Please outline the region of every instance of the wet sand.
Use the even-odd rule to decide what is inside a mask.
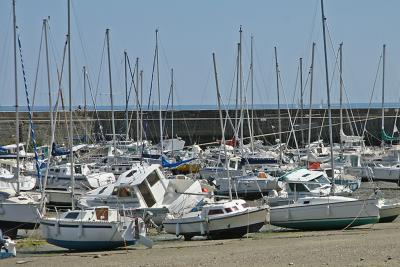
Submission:
[[[390,223],[365,226],[343,231],[314,231],[310,232],[290,231],[281,232],[269,231],[258,233],[242,239],[184,241],[167,235],[162,240],[159,236],[152,249],[147,249],[140,245],[112,251],[84,253],[75,253],[48,245],[20,249],[16,258],[0,260],[0,266],[119,266],[400,266],[400,220]]]

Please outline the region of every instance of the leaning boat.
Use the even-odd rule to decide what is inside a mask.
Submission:
[[[72,210],[62,213],[56,218],[42,218],[41,225],[43,236],[48,243],[64,248],[73,250],[86,251],[101,250],[112,249],[129,245],[133,245],[142,240],[147,240],[142,243],[151,244],[151,240],[146,239],[146,229],[144,221],[140,218],[132,218],[121,215],[116,209],[112,209],[103,206],[92,209],[80,210]]]
[[[108,205],[112,208],[119,209],[122,205],[132,216],[138,213],[142,214],[147,211],[151,211],[153,221],[158,224],[162,222],[168,212],[174,213],[179,211],[188,212],[203,198],[202,189],[200,182],[192,179],[167,179],[161,170],[159,165],[154,164],[149,166],[145,165],[141,166],[136,166],[132,169],[122,174],[115,183],[92,190],[81,196],[78,202],[79,207],[92,207]]]
[[[325,197],[308,197],[300,198],[292,204],[272,207],[270,211],[270,223],[275,226],[303,230],[320,230],[341,229],[368,224],[378,223],[379,217],[378,199],[372,199],[360,200],[352,198],[337,196],[327,196]]]
[[[204,200],[190,212],[178,217],[171,215],[167,216],[163,223],[164,230],[168,233],[178,235],[183,235],[187,241],[196,236],[205,236],[212,239],[229,238],[239,238],[248,233],[258,232],[263,225],[269,220],[268,206],[253,207],[249,207],[247,203],[241,199],[229,200],[208,203]]]

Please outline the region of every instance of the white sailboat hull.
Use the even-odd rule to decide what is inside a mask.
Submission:
[[[385,223],[394,221],[400,214],[400,203],[384,203],[380,205],[379,206],[380,218],[379,222],[381,223]]]
[[[165,231],[168,233],[179,235],[183,235],[189,238],[195,236],[207,236],[213,238],[228,238],[241,237],[247,233],[257,232],[269,219],[267,210],[264,206],[259,208],[251,208],[247,211],[228,215],[224,214],[219,217],[207,218],[199,216],[195,216],[187,218],[173,219],[166,219],[163,224]]]
[[[41,215],[38,209],[39,203],[31,199],[21,196],[19,197],[11,197],[1,202],[0,203],[0,227],[5,235],[7,235],[11,237],[15,237],[18,229],[33,229],[34,227],[39,225]]]
[[[136,239],[134,238],[135,226],[133,221],[123,229],[124,224],[119,222],[81,221],[60,220],[54,219],[43,219],[41,222],[43,237],[51,244],[65,248],[76,250],[97,250],[114,248],[128,245],[132,245],[136,243]]]
[[[373,179],[375,180],[379,180],[383,181],[399,183],[400,181],[400,168],[396,167],[374,167],[373,170]]]
[[[313,197],[301,199],[301,203],[297,202],[293,204],[275,207],[271,208],[270,215],[272,225],[288,228],[307,230],[342,229],[349,227],[379,222],[379,210],[377,206],[378,203],[376,199],[357,200],[341,197]],[[305,204],[308,200],[309,204]]]

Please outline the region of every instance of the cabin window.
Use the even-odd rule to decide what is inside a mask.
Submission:
[[[246,203],[245,203],[243,204],[242,205],[243,208],[248,208],[250,206]]]
[[[208,215],[213,215],[224,214],[223,210],[221,209],[212,209],[214,210],[209,210]]]
[[[132,196],[132,192],[130,187],[115,187],[113,191],[112,195],[116,195],[116,196],[124,198],[125,197],[130,197]]]
[[[226,213],[231,213],[232,211],[232,209],[230,208],[225,208]]]
[[[75,168],[74,169],[76,174],[81,174],[82,172],[81,166],[75,166]]]
[[[160,180],[158,175],[156,171],[154,171],[150,173],[147,177],[147,181],[149,182],[150,186],[152,186],[158,182]]]
[[[144,200],[148,207],[152,207],[156,202],[151,192],[149,187],[148,187],[147,183],[143,182],[142,183],[138,185],[138,188],[144,199]]]
[[[55,172],[58,173],[60,172],[60,169],[56,169]]]
[[[72,212],[68,213],[65,217],[67,219],[76,219],[78,217],[79,213],[80,212]]]
[[[133,170],[129,172],[126,176],[126,177],[130,177],[138,171],[135,170]]]
[[[322,175],[321,175],[316,178],[310,181],[324,184],[329,184],[330,182],[327,178]]]
[[[309,204],[311,202],[308,200],[306,201],[304,201],[303,204]]]
[[[236,169],[236,161],[230,161],[229,166],[230,164],[230,168]]]
[[[307,190],[307,189],[303,184],[299,183],[289,183],[289,187],[292,192],[296,191],[297,192],[309,192],[309,190]]]
[[[332,178],[332,169],[326,169],[325,172],[326,173],[328,177]]]

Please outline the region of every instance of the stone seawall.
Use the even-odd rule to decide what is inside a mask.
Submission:
[[[185,111],[174,111],[174,134],[183,138],[187,144],[199,144],[213,142],[221,138],[220,133],[220,126],[218,110],[187,110]],[[101,111],[97,112],[89,111],[86,119],[83,111],[74,111],[74,138],[82,137],[86,133],[94,138],[99,138],[102,129],[103,135],[109,138],[112,133],[111,112],[107,111]],[[278,122],[277,110],[267,110],[254,110],[254,134],[264,141],[271,143],[277,138]],[[343,110],[344,132],[348,135],[357,133],[361,134],[368,113],[368,109],[356,109],[349,111]],[[15,143],[15,112],[0,112],[0,145]],[[319,136],[328,142],[328,124],[327,111],[323,109],[313,109],[312,114],[312,140],[316,140]],[[39,145],[50,141],[50,129],[49,114],[45,112],[37,112],[32,116],[36,133],[36,140]],[[381,121],[381,109],[371,109],[366,129],[368,133],[365,139],[369,144],[379,144]],[[308,110],[304,110],[303,124],[301,122],[299,110],[291,109],[290,114],[296,133],[296,137],[299,144],[303,142],[307,143],[308,135]],[[158,111],[145,111],[144,116],[144,136],[153,141],[159,140],[159,128]],[[55,137],[58,143],[66,143],[68,139],[68,128],[69,114],[60,112],[57,117]],[[293,137],[290,133],[291,127],[287,110],[281,110],[282,138],[284,142],[290,137],[293,144]],[[29,125],[28,113],[22,112],[20,116],[20,141],[27,141]],[[385,109],[385,130],[391,136],[396,115],[397,109]],[[117,111],[115,117],[116,133],[126,135],[126,127],[125,112]],[[233,134],[232,126],[239,122],[235,118],[235,111],[230,109],[229,114],[230,119],[226,120],[226,138],[231,138]],[[339,142],[339,109],[332,110],[334,142]],[[171,112],[163,112],[164,124],[164,136],[171,136],[172,123]],[[130,136],[136,139],[137,133],[136,111],[130,111]],[[249,136],[250,123],[245,118],[244,123],[244,136]],[[351,129],[347,113],[354,119]]]

